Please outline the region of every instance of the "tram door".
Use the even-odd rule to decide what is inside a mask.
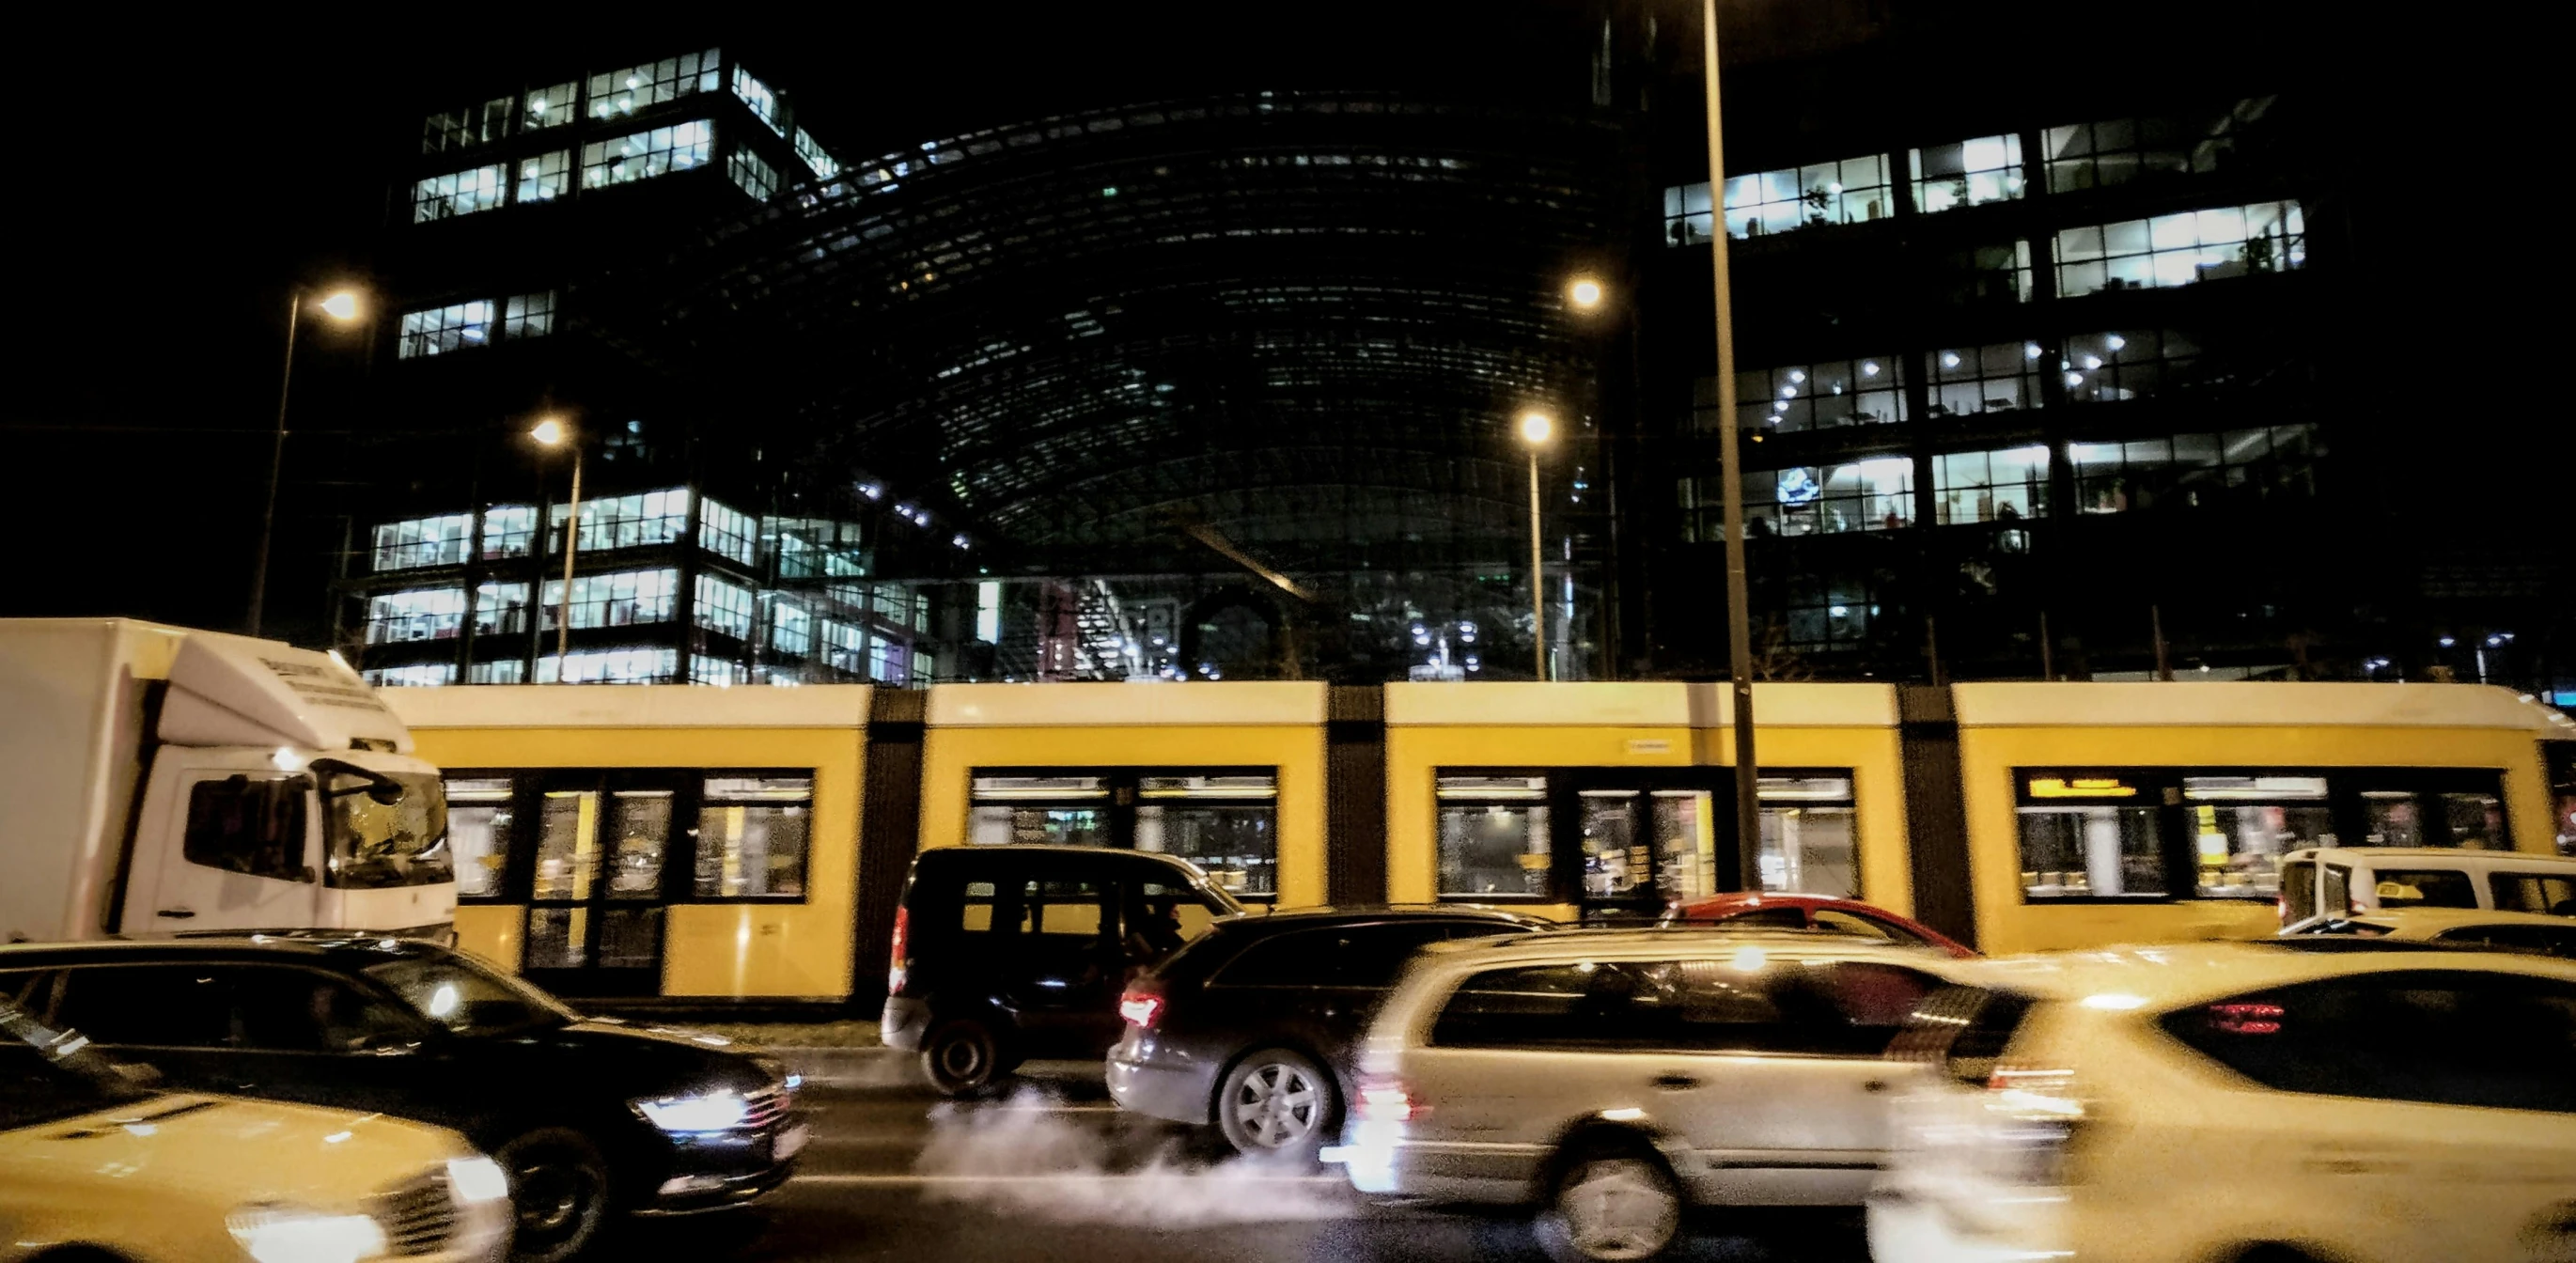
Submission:
[[[532,984],[575,998],[657,995],[661,982],[664,888],[673,827],[675,795],[666,779],[584,772],[549,778],[542,787],[522,973]]]
[[[1650,920],[1674,902],[1685,902],[1741,886],[1734,817],[1732,773],[1724,768],[1584,769],[1571,775],[1572,821],[1579,845],[1559,849],[1580,865],[1578,890],[1584,919],[1597,922]]]

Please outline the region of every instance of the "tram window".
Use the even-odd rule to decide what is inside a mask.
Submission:
[[[969,841],[978,844],[1043,843],[1106,847],[1111,842],[1109,817],[1110,791],[1106,776],[982,775],[974,776]]]
[[[2019,808],[2022,882],[2026,898],[2036,901],[2064,898],[2162,898],[2169,894],[2164,871],[2163,842],[2156,808],[2147,806],[2024,806]]]
[[[1437,777],[1439,895],[1458,898],[1544,897],[1550,894],[1551,833],[1545,776],[1444,776]]]
[[[2469,849],[2511,850],[2512,844],[2505,820],[2500,781],[2494,772],[2445,769],[2375,769],[2352,776],[2364,809],[2364,845],[2394,847],[2454,846]]]
[[[1134,829],[1135,849],[1172,855],[1195,863],[1232,895],[1261,899],[1277,897],[1276,775],[1265,773],[1225,775],[1148,775],[1140,778]]]
[[[1855,812],[1851,779],[1847,776],[1762,776],[1758,787],[1761,835],[1758,862],[1763,890],[1855,897],[1860,893],[1855,848]]]
[[[514,781],[508,776],[494,777],[455,777],[447,780],[449,837],[459,901],[498,899],[501,895],[511,842],[514,808]]]
[[[2292,851],[2335,842],[2327,779],[2320,776],[2233,775],[2184,775],[2183,798],[2193,836],[2197,867],[2194,893],[2201,898],[2277,898],[2281,893],[2278,858]]]
[[[2452,792],[2441,795],[2452,845],[2472,849],[2508,849],[2501,800],[2493,794]]]
[[[1589,790],[1579,793],[1584,896],[1593,899],[1614,898],[1630,894],[1654,880],[1655,864],[1649,837],[1636,818],[1641,793],[1628,790]]]
[[[800,900],[805,896],[813,787],[812,775],[735,775],[706,777],[695,836],[695,895],[702,899],[767,899]]]

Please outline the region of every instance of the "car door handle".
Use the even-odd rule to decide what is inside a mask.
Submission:
[[[156,913],[157,917],[172,919],[191,919],[196,915],[192,909],[182,908],[161,909]]]
[[[1880,1079],[1871,1079],[1862,1084],[1863,1092],[1875,1094],[1884,1092],[1888,1087],[1887,1081]]]
[[[1668,1090],[1686,1090],[1698,1087],[1701,1081],[1695,1076],[1678,1072],[1673,1072],[1657,1076],[1652,1082],[1655,1087]]]

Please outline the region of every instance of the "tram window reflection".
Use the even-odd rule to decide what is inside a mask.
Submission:
[[[1439,776],[1435,789],[1438,800],[1438,893],[1445,898],[1546,897],[1550,892],[1551,839],[1546,776]]]

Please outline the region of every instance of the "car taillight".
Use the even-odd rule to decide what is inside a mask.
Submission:
[[[2074,1181],[2068,1158],[2088,1113],[2072,1070],[2007,1063],[1996,1066],[1988,1080],[1986,1106],[1993,1124],[1988,1155],[1989,1174],[2004,1183],[2038,1186],[2064,1186]]]
[[[1357,1114],[1362,1122],[1397,1123],[1410,1121],[1427,1113],[1429,1105],[1420,1101],[1402,1081],[1391,1077],[1371,1076],[1362,1079],[1357,1091]]]
[[[1162,1011],[1165,1002],[1159,991],[1140,984],[1130,985],[1122,995],[1119,1004],[1119,1014],[1128,1022],[1142,1029],[1152,1030]]]
[[[893,924],[890,948],[890,965],[888,973],[888,990],[890,995],[901,993],[906,981],[908,972],[908,910],[898,905]]]

